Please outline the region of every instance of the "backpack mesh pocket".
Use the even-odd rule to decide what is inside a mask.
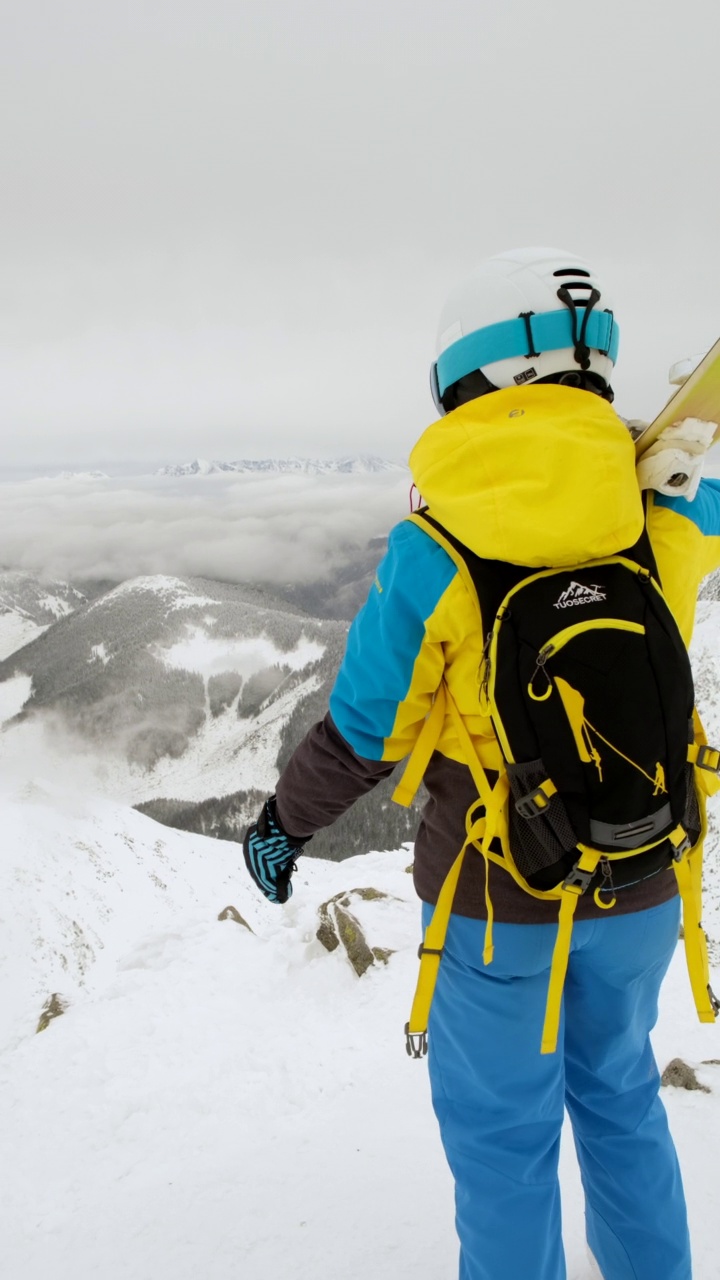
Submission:
[[[577,840],[564,804],[559,795],[554,793],[544,810],[530,820],[517,811],[516,802],[523,799],[548,779],[548,773],[541,759],[519,764],[507,764],[511,795],[509,807],[509,830],[510,846],[515,864],[523,876],[530,881],[539,874],[546,872],[551,868],[558,867],[557,880],[562,877],[568,864],[567,853],[576,848]]]

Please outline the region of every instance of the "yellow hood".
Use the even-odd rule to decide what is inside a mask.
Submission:
[[[426,430],[409,456],[414,482],[436,519],[479,556],[535,567],[570,565],[613,554],[633,546],[643,530],[644,514],[635,472],[635,453],[630,434],[609,404],[597,395],[571,388],[549,384],[497,391],[458,408]]]

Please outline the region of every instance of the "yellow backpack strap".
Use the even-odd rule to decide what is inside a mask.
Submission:
[[[415,1058],[420,1058],[427,1053],[427,1030],[430,1011],[454,899],[465,855],[469,845],[479,840],[483,835],[485,823],[484,814],[477,818],[473,818],[474,811],[478,806],[476,801],[468,811],[466,818],[466,839],[443,883],[431,920],[425,931],[423,942],[419,948],[420,968],[409,1021],[405,1024],[406,1046],[408,1054]],[[489,900],[486,863],[486,901],[489,905],[489,924],[492,928],[492,907]]]
[[[713,748],[706,743],[696,742],[689,746],[687,758],[689,763],[693,764],[699,770],[716,775],[715,785],[710,781],[709,788],[702,787],[711,794],[717,789],[717,776],[720,772],[720,750]]]
[[[415,796],[426,771],[442,731],[446,709],[446,687],[443,680],[436,692],[433,703],[410,755],[400,780],[393,793],[392,800],[405,807],[409,807]]]
[[[480,799],[472,804],[466,816],[466,839],[443,884],[432,916],[419,951],[420,970],[409,1022],[405,1025],[406,1047],[409,1055],[418,1058],[427,1053],[427,1028],[434,991],[458,882],[467,849],[472,844],[479,850],[485,861],[485,900],[487,915],[483,956],[484,965],[491,964],[493,956],[492,934],[494,913],[489,887],[489,861],[493,856],[488,849],[494,832],[502,826],[502,817],[507,796],[507,775],[503,774],[493,789],[459,711],[444,681],[436,695],[436,703],[442,698],[443,713],[449,708],[465,761],[469,767]],[[484,811],[477,817],[473,816],[480,806]],[[420,752],[413,769],[421,763]],[[405,775],[400,786],[407,786]],[[415,781],[413,772],[409,785]],[[429,759],[426,746],[423,753]]]
[[[563,884],[558,922],[558,929],[552,958],[546,1008],[541,1044],[541,1054],[553,1054],[556,1050],[559,1031],[562,997],[569,959],[574,915],[579,898],[590,883],[602,855],[598,851],[579,844],[581,856],[574,868]]]
[[[413,513],[405,518],[410,522],[413,523],[423,530],[423,532],[441,546],[456,566],[465,584],[471,599],[478,600],[477,592],[469,569],[462,555],[447,537],[434,525],[417,513]]]
[[[700,1022],[715,1022],[720,1005],[710,986],[709,963],[706,936],[701,922],[702,876],[702,837],[693,849],[682,854],[673,864],[682,904],[683,928],[686,959],[691,986]]]
[[[493,790],[466,725],[450,691],[446,687],[446,701],[458,739],[465,762],[470,770],[475,786],[487,812],[493,807]]]
[[[705,796],[713,796],[720,788],[720,752],[709,746],[703,725],[696,706],[693,711],[694,733],[695,741],[688,749],[688,761],[696,766],[695,778],[699,791]]]
[[[436,693],[434,702],[408,760],[400,780],[393,793],[393,801],[408,808],[416,795],[442,731],[446,707],[446,697],[454,705],[449,696],[444,680]],[[456,566],[472,599],[477,600],[477,594],[466,562],[450,541],[434,526],[417,514],[412,514],[406,519],[422,529],[424,533],[442,547]],[[476,754],[472,747],[471,757]]]

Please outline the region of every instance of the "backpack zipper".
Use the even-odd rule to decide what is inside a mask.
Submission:
[[[546,663],[549,658],[556,655],[569,641],[580,635],[592,630],[609,629],[615,629],[642,635],[646,634],[646,628],[641,624],[621,619],[603,618],[596,618],[568,626],[557,633],[538,651],[535,667],[528,686],[532,690],[537,673],[544,669]],[[550,677],[544,672],[548,685],[551,685]],[[535,699],[539,695],[531,694]]]
[[[605,618],[597,618],[570,625],[557,633],[543,646],[538,655],[538,660],[542,666],[547,658],[556,653],[572,639],[578,635],[591,630],[602,629],[614,629],[623,630],[639,634],[645,634],[646,629],[644,625],[621,619]]]

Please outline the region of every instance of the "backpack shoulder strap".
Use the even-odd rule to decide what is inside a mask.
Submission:
[[[485,636],[491,628],[498,609],[510,589],[534,571],[530,568],[503,561],[481,557],[464,544],[438,522],[431,514],[428,508],[421,508],[411,519],[446,550],[457,566],[472,596],[477,600],[480,613],[482,632]]]
[[[478,758],[467,730],[443,678],[435,694],[434,701],[392,797],[394,802],[406,807],[412,803],[438,743],[447,714],[451,714],[468,765],[472,773],[479,795],[487,806],[493,790]],[[455,564],[472,599],[480,603],[476,584],[465,557],[474,555],[430,516],[427,507],[406,517],[443,548]],[[482,613],[481,609],[481,630],[484,635]]]
[[[405,518],[423,530],[423,532],[444,549],[457,568],[467,588],[471,598],[477,598],[477,593],[471,573],[468,566],[465,554],[466,549],[430,515],[427,508],[423,508]]]

